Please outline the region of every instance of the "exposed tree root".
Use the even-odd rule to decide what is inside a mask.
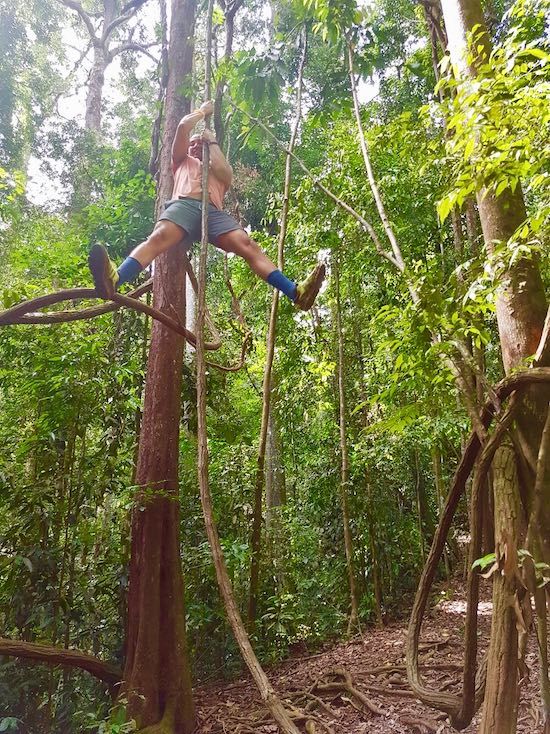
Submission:
[[[387,687],[382,685],[372,685],[368,683],[363,683],[364,687],[368,689],[369,692],[380,694],[386,696],[391,696],[405,698],[416,699],[416,696],[411,690]]]
[[[342,668],[334,668],[305,688],[283,693],[282,699],[291,719],[295,724],[303,726],[308,734],[336,734],[330,722],[340,720],[340,715],[329,703],[339,699],[347,703],[363,714],[385,715],[383,711],[376,706],[363,692],[358,689],[350,673]],[[209,711],[196,730],[198,734],[207,721],[213,734],[256,734],[263,731],[266,724],[272,721],[272,715],[265,706],[247,716],[233,715],[226,709],[220,714],[218,709]],[[412,698],[415,696],[409,691],[396,691]],[[392,693],[391,689],[381,688],[383,694]]]
[[[386,673],[402,672],[406,672],[406,664],[388,664],[369,668],[361,669],[361,673],[367,675],[378,675]],[[452,671],[461,670],[463,666],[457,663],[444,663],[440,664],[420,663],[418,668],[431,670]]]
[[[351,674],[343,668],[334,668],[327,676],[336,678],[336,681],[325,683],[317,683],[315,689],[319,691],[333,691],[346,692],[354,699],[365,709],[376,715],[382,715],[385,713],[377,706],[363,693],[356,688]]]

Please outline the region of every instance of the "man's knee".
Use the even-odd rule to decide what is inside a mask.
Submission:
[[[224,236],[224,249],[246,258],[257,251],[259,247],[249,236],[244,230],[234,230]]]
[[[147,239],[147,243],[155,249],[161,252],[167,249],[178,242],[185,236],[185,231],[173,223],[166,220],[161,220],[155,227],[153,231]]]

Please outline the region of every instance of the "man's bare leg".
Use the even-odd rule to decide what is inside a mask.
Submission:
[[[276,265],[271,261],[256,242],[250,238],[244,230],[240,229],[236,229],[221,235],[217,236],[216,246],[225,251],[233,253],[243,258],[248,264],[255,274],[267,281],[268,276],[277,269]]]
[[[143,268],[147,267],[156,257],[176,244],[186,236],[185,230],[176,224],[169,220],[161,220],[156,223],[152,232],[146,240],[134,248],[129,256],[138,261]]]
[[[325,268],[324,264],[318,264],[306,279],[298,284],[290,280],[280,272],[255,241],[251,239],[243,229],[237,229],[218,236],[216,244],[221,250],[234,253],[243,258],[248,264],[255,274],[285,294],[299,308],[303,310],[309,310],[312,306],[323,282],[325,274]]]
[[[110,259],[104,247],[100,245],[94,245],[91,249],[89,256],[89,265],[93,278],[97,295],[103,298],[111,298],[118,286],[126,282],[130,282],[161,253],[167,250],[182,240],[187,235],[185,230],[169,220],[160,220],[156,224],[150,236],[142,243],[135,248],[118,269]]]

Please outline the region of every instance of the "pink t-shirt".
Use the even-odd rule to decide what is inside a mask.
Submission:
[[[174,182],[172,198],[187,197],[200,200],[202,196],[202,161],[192,156],[187,155],[174,171]],[[210,171],[208,179],[208,191],[210,203],[220,210],[223,208],[223,200],[228,189],[229,188]]]

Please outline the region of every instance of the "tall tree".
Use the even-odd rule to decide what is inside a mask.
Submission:
[[[124,693],[128,699],[128,716],[137,720],[139,726],[149,732],[160,731],[176,734],[188,734],[194,729],[194,716],[186,639],[184,595],[180,553],[178,459],[181,404],[181,384],[184,344],[182,337],[156,322],[153,327],[147,372],[136,481],[140,489],[133,512],[128,608],[127,655],[124,674]],[[192,43],[197,5],[196,0],[173,0],[168,63],[169,69],[157,209],[170,197],[172,188],[171,145],[179,120],[190,108],[189,100],[179,97],[179,91],[192,69]],[[156,260],[154,284],[154,304],[159,310],[178,314],[181,323],[185,323],[185,269],[183,251],[176,246]]]
[[[145,4],[148,0],[131,0],[120,7],[118,0],[102,0],[102,11],[98,14],[87,12],[78,0],[57,0],[62,4],[76,12],[85,28],[88,39],[88,47],[93,49],[92,67],[90,71],[87,88],[85,119],[85,128],[99,133],[101,127],[102,103],[106,69],[116,56],[127,51],[137,51],[149,55],[148,46],[133,40],[131,29],[124,37],[118,38],[121,27],[126,25],[136,14],[139,8]],[[95,21],[99,16],[100,24]]]

